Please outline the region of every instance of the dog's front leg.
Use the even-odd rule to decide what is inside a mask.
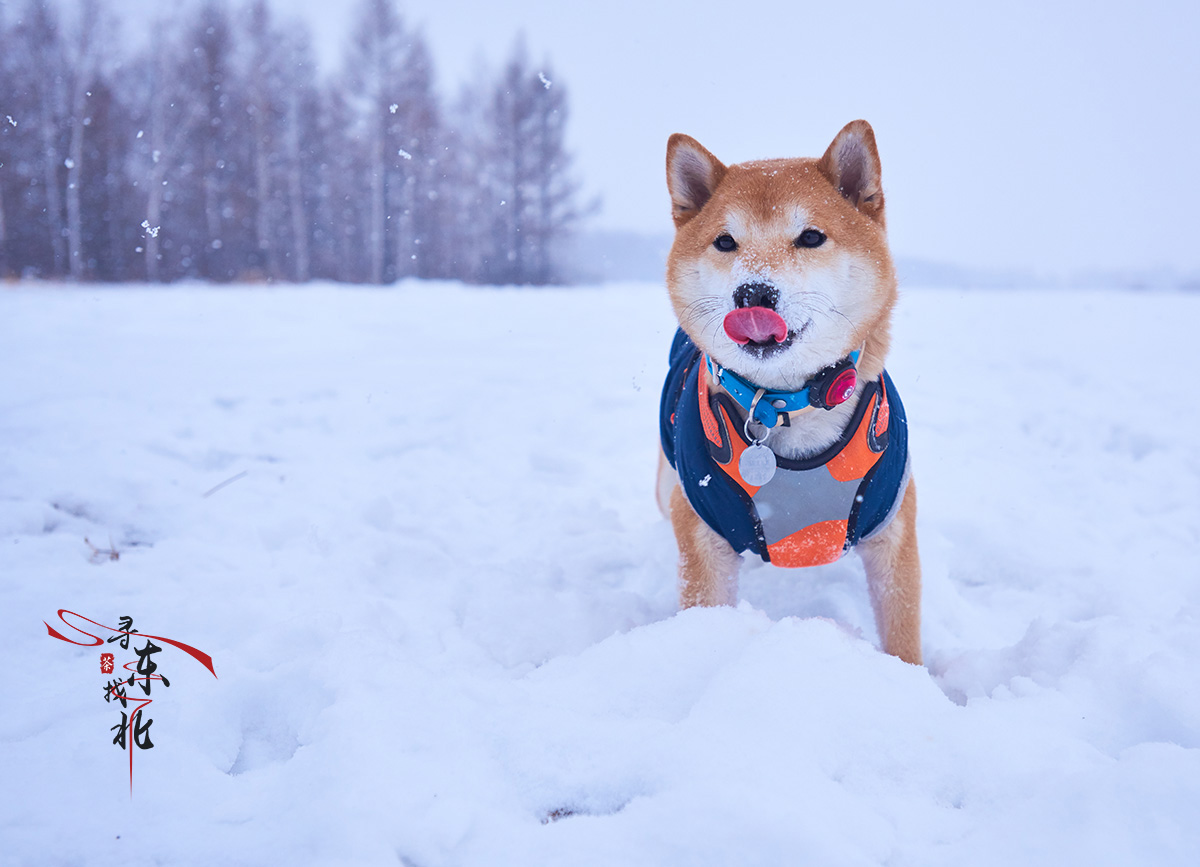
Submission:
[[[914,481],[910,479],[900,507],[891,523],[879,534],[860,543],[858,547],[866,572],[870,595],[883,650],[907,662],[918,665],[922,664],[921,637],[921,574],[916,532],[917,501]]]
[[[738,575],[741,559],[728,543],[699,517],[689,503],[680,486],[676,485],[670,493],[670,515],[679,549],[680,607],[730,605],[736,604]]]

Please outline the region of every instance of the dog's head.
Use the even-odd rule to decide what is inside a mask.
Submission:
[[[677,133],[668,140],[667,176],[677,234],[668,261],[667,283],[679,322],[695,343],[722,365],[769,389],[799,389],[807,378],[867,342],[866,357],[859,362],[864,374],[877,374],[887,347],[889,318],[896,294],[895,274],[887,246],[879,159],[872,128],[860,119],[845,126],[820,159],[803,158],[760,161],[726,166],[692,138]]]

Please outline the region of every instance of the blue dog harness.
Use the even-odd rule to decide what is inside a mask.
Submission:
[[[706,358],[681,328],[674,337],[660,408],[660,435],[665,456],[678,473],[684,494],[699,516],[738,552],[749,550],[779,566],[808,566],[834,562],[861,540],[882,529],[897,511],[908,479],[907,423],[902,403],[887,372],[865,386],[848,425],[839,440],[817,456],[793,460],[775,455],[776,473],[762,485],[752,485],[740,476],[739,457],[751,444],[744,432],[747,402],[723,392],[710,393],[705,366],[727,391],[757,387]],[[788,423],[786,413],[809,403],[786,393],[765,392],[768,400],[755,403],[755,419],[772,428],[777,422]]]

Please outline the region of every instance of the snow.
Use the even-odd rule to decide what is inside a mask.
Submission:
[[[786,864],[888,865],[1194,864],[1200,848],[1200,735],[1197,428],[1194,388],[1177,386],[1172,357],[1192,341],[1200,297],[1178,294],[906,290],[899,306],[890,368],[907,405],[920,498],[927,670],[880,654],[857,559],[801,572],[749,565],[737,608],[676,612],[673,535],[653,504],[658,397],[673,321],[660,286],[503,291],[414,282],[391,289],[18,286],[1,290],[0,602],[6,615],[8,683],[1,709],[0,863],[543,865]],[[172,647],[155,657],[171,685],[154,693],[154,749],[136,753],[131,799],[125,754],[110,742],[119,711],[103,702],[97,652],[47,637],[59,608],[186,642],[213,656],[218,679]]]

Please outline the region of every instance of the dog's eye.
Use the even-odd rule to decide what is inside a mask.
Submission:
[[[826,235],[815,229],[805,229],[793,242],[795,247],[802,248],[813,248],[821,246],[826,239]]]
[[[721,234],[713,241],[713,246],[717,249],[723,252],[732,252],[738,248],[737,242],[728,234]]]

